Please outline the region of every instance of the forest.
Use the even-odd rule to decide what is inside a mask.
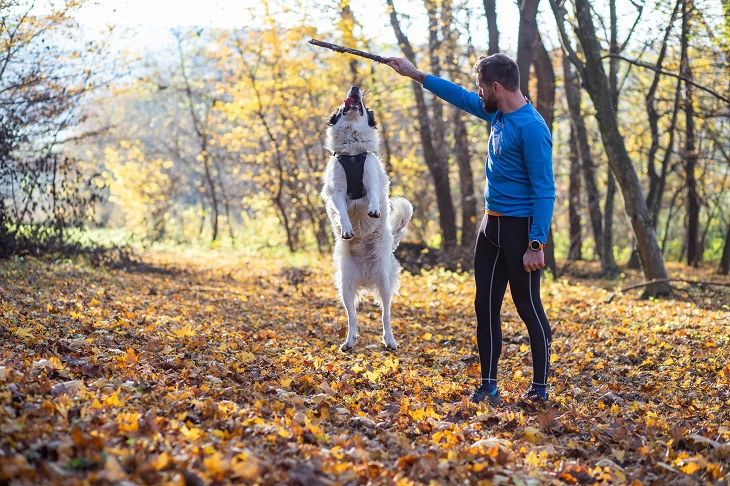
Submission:
[[[85,0],[0,0],[0,479],[5,484],[725,484],[730,478],[730,360],[730,1],[724,0],[387,0],[366,5],[353,0],[241,1],[231,22],[172,23],[154,29],[119,23],[123,1],[106,18],[89,25],[89,10],[117,4]],[[378,62],[313,46],[312,38],[380,55],[408,58],[419,69],[477,91],[472,68],[480,56],[504,51],[519,64],[522,91],[545,120],[552,134],[556,200],[545,256],[543,299],[555,335],[553,401],[543,408],[523,407],[518,397],[529,382],[531,347],[508,292],[503,311],[506,408],[469,404],[467,393],[479,375],[473,316],[474,243],[484,206],[485,163],[491,128]],[[385,353],[377,340],[377,305],[363,302],[362,342],[352,354],[337,351],[347,323],[332,282],[333,235],[320,193],[328,152],[323,145],[327,121],[351,86],[360,86],[377,117],[381,159],[389,176],[391,195],[408,198],[415,210],[404,240],[394,253],[404,268],[402,289],[393,306],[394,331],[402,347]]]

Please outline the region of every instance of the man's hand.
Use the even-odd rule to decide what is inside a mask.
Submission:
[[[390,58],[385,58],[386,64],[396,71],[399,74],[403,76],[409,77],[418,82],[423,84],[426,76],[424,72],[419,71],[408,59],[402,58],[388,57]]]
[[[528,248],[525,253],[523,257],[523,263],[525,271],[529,273],[535,270],[541,269],[545,266],[544,255],[543,249],[537,250],[538,251]]]

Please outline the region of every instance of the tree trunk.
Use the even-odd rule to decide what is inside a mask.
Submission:
[[[540,40],[536,22],[537,8],[540,0],[523,0],[520,5],[520,15],[518,39],[517,63],[520,75],[520,89],[522,94],[530,98],[529,86],[530,82],[530,70],[534,60],[538,61],[542,69],[538,83],[538,91],[542,90],[543,100],[538,99],[535,108],[543,117],[550,131],[552,132],[552,125],[554,102],[554,75],[549,56]],[[557,275],[557,268],[552,237],[552,230],[550,227],[544,252],[546,268],[550,270],[553,275]],[[537,52],[541,47],[543,52]]]
[[[693,86],[687,81],[685,88],[684,110],[686,127],[686,136],[684,156],[685,164],[685,181],[687,189],[687,231],[686,235],[687,251],[687,264],[696,267],[700,261],[701,253],[698,242],[699,238],[699,213],[700,209],[695,170],[697,166],[698,156],[696,148],[693,97]],[[685,80],[692,81],[692,73],[688,53],[691,17],[693,8],[693,0],[685,0],[682,5],[682,29],[681,50],[680,71]]]
[[[499,45],[499,32],[497,26],[496,0],[483,0],[489,35],[488,54],[489,55],[500,52]]]
[[[730,222],[726,233],[725,242],[721,259],[719,267],[718,272],[723,275],[728,275],[730,272]]]
[[[537,82],[537,97],[535,105],[536,110],[541,114],[547,125],[551,134],[553,130],[554,113],[555,103],[555,76],[550,56],[542,41],[541,37],[538,32],[535,32],[535,42],[533,48],[533,60]],[[549,231],[548,239],[544,250],[546,267],[551,271],[554,276],[558,275],[557,263],[555,255],[555,249],[551,224]]]
[[[538,35],[536,18],[539,0],[521,0],[520,4],[520,11],[518,41],[517,57],[516,61],[520,72],[520,89],[523,94],[529,97],[529,90],[530,70],[533,60],[533,54]]]
[[[604,228],[603,251],[608,263],[608,269],[607,276],[612,276],[618,274],[618,267],[616,263],[613,246],[613,234],[616,192],[617,192],[616,179],[613,174],[610,166],[607,171],[607,175],[606,192],[604,204]]]
[[[463,110],[453,106],[451,112],[451,118],[453,129],[453,152],[458,168],[461,202],[461,232],[460,247],[463,255],[473,248],[474,242],[477,232],[477,199],[475,195],[473,174],[471,166],[471,153],[469,149],[468,131]],[[452,80],[456,81],[461,75],[455,55],[457,48],[458,32],[451,28],[453,14],[450,1],[445,1],[443,5],[442,24],[445,53],[445,64]],[[472,261],[466,257],[465,262]]]
[[[422,87],[418,82],[413,81],[412,86],[416,102],[418,126],[424,159],[434,182],[439,213],[439,220],[442,236],[442,249],[447,252],[456,246],[456,234],[455,213],[450,190],[449,173],[447,163],[439,154],[438,149],[434,145],[430,118]],[[398,17],[393,4],[393,0],[386,0],[390,10],[390,18],[395,35],[406,58],[416,66],[415,53],[408,39],[400,28]]]
[[[460,245],[462,249],[468,249],[473,247],[477,231],[477,200],[474,190],[474,179],[471,167],[471,154],[469,150],[468,134],[463,111],[454,106],[452,114],[452,119],[454,127],[454,149],[455,157],[458,167],[460,185],[461,205],[462,206],[461,237]]]
[[[651,137],[651,144],[647,153],[647,173],[649,180],[649,189],[647,199],[647,206],[651,214],[653,227],[657,227],[659,215],[666,185],[670,159],[673,152],[676,122],[679,109],[681,88],[681,80],[677,80],[677,88],[675,92],[675,102],[671,121],[667,131],[669,137],[659,174],[655,168],[657,154],[660,147],[659,123],[660,117],[656,107],[656,93],[660,79],[660,72],[662,68],[668,45],[668,41],[682,0],[677,0],[668,25],[666,29],[655,67],[656,72],[651,86],[645,98],[645,102]]]
[[[577,141],[576,148],[580,160],[581,170],[585,184],[588,205],[596,252],[600,260],[602,275],[608,276],[616,265],[613,259],[613,252],[606,253],[604,247],[603,216],[600,204],[598,186],[595,175],[595,167],[591,154],[588,133],[581,110],[581,93],[578,79],[567,56],[563,54],[563,67],[566,98],[569,110],[571,126],[575,131]]]
[[[212,164],[208,150],[209,136],[207,122],[209,110],[206,104],[206,110],[204,115],[205,119],[201,120],[195,106],[195,101],[186,68],[183,46],[183,38],[181,33],[175,33],[177,43],[181,72],[184,83],[184,88],[187,100],[188,110],[191,117],[191,122],[195,133],[198,138],[200,146],[200,153],[203,164],[203,173],[213,212],[212,221],[212,242],[216,241],[218,236],[219,213],[218,200],[215,181],[211,167]]]
[[[351,5],[349,0],[343,0],[340,4],[340,20],[339,24],[343,39],[343,44],[347,46],[355,46],[355,39],[353,33],[355,22],[354,16],[351,9]],[[350,55],[348,64],[349,66],[351,77],[351,86],[359,86],[361,81],[358,69],[358,61],[356,57]]]
[[[667,278],[667,273],[639,180],[630,158],[620,131],[608,81],[603,67],[601,50],[593,22],[590,2],[586,0],[575,0],[574,4],[577,23],[576,34],[580,41],[588,69],[584,69],[583,84],[591,97],[596,111],[596,117],[610,166],[622,191],[626,212],[635,234],[645,277],[648,280]],[[669,286],[666,282],[652,284],[646,288],[645,295],[650,296],[669,294]]]
[[[577,136],[575,128],[571,126],[570,135],[570,152],[569,156],[570,164],[569,191],[568,207],[569,217],[569,239],[568,260],[573,261],[582,260],[582,242],[580,208],[581,177],[579,153]]]

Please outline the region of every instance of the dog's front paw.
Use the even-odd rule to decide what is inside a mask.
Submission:
[[[385,337],[387,336],[383,336],[382,338],[382,342],[386,349],[392,351],[396,351],[398,347],[397,343],[393,337],[391,336]]]
[[[368,217],[369,216],[373,218],[378,218],[380,217],[380,213],[379,209],[375,208],[377,209],[369,209],[368,213]]]
[[[354,230],[351,224],[350,225],[349,222],[346,224],[341,223],[341,238],[345,240],[353,239],[354,235]]]

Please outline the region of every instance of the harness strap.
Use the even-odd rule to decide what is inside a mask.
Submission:
[[[364,152],[359,154],[353,155],[335,154],[339,163],[341,164],[345,172],[347,181],[347,195],[352,201],[364,197],[366,193],[363,182],[364,170],[364,165],[368,152]]]

